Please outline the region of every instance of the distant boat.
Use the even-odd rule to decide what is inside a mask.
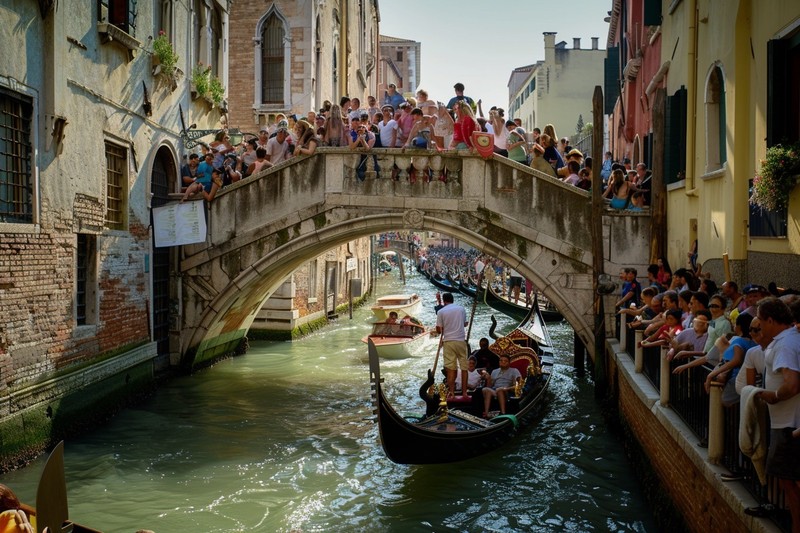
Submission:
[[[440,274],[433,273],[430,277],[430,281],[438,288],[443,291],[448,292],[454,293],[459,291],[458,287],[455,285],[448,279],[439,275]]]
[[[524,320],[531,308],[524,305],[517,304],[506,298],[497,294],[489,283],[483,293],[484,303],[497,311],[506,315],[518,321]],[[539,309],[545,322],[558,322],[563,320],[563,315],[558,311],[542,303],[538,303]],[[523,294],[520,298],[524,298]],[[538,301],[537,297],[534,301]]]
[[[509,335],[499,339],[489,349],[496,353],[509,355],[513,367],[520,369],[525,381],[509,400],[508,414],[496,416],[489,420],[476,416],[469,403],[462,408],[449,408],[442,389],[439,393],[425,399],[428,408],[424,416],[406,418],[395,411],[384,394],[379,358],[374,344],[369,343],[370,376],[381,444],[388,458],[399,464],[435,464],[466,460],[496,449],[516,435],[520,429],[534,420],[538,412],[537,406],[543,403],[553,367],[553,356],[549,349],[549,340],[540,312],[531,312],[529,318]],[[420,389],[422,396],[434,382],[433,373],[429,370],[428,379]]]
[[[389,313],[393,311],[398,313],[398,317],[409,316],[413,316],[417,315],[421,307],[422,301],[418,295],[414,294],[398,294],[388,295],[377,298],[376,303],[371,309],[376,318],[380,321],[386,321],[389,317]]]
[[[413,356],[428,337],[429,333],[422,324],[410,323],[398,323],[376,322],[373,326],[373,330],[371,334],[362,338],[362,342],[367,344],[372,340],[379,357],[386,359],[401,359]]]

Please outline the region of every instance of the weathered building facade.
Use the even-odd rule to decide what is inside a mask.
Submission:
[[[515,69],[511,74],[508,85],[509,91],[508,117],[521,119],[526,130],[532,130],[535,126],[543,129],[546,124],[553,124],[558,135],[573,138],[580,116],[585,123],[592,122],[592,95],[595,85],[601,84],[603,77],[602,59],[606,51],[598,49],[598,38],[592,38],[591,49],[581,49],[580,38],[573,39],[573,48],[567,48],[567,42],[555,43],[556,33],[544,32],[545,58],[531,65]]]
[[[421,43],[409,39],[380,35],[380,44],[379,77],[380,83],[378,88],[380,95],[384,94],[389,84],[394,83],[398,92],[407,96],[413,96],[419,87],[421,72]]]
[[[665,136],[665,179],[667,183],[668,251],[670,260],[681,267],[693,242],[698,243],[698,260],[715,279],[724,279],[723,255],[728,254],[732,278],[738,282],[753,282],[766,285],[772,280],[779,286],[800,287],[800,188],[794,187],[790,195],[788,208],[779,212],[764,211],[748,202],[754,175],[760,169],[768,148],[777,144],[794,144],[800,140],[800,93],[796,90],[800,68],[800,4],[786,0],[771,3],[769,9],[749,0],[726,3],[722,10],[716,2],[706,0],[687,0],[663,4],[661,15],[662,62],[671,61],[665,78],[667,99],[666,130],[678,130]]]
[[[190,97],[190,69],[199,62],[212,66],[213,76],[225,76],[224,50],[227,27],[227,2],[205,1],[106,2],[13,0],[0,7],[0,32],[7,51],[0,58],[0,311],[0,426],[2,459],[29,451],[58,436],[70,412],[88,415],[92,406],[112,407],[113,398],[125,396],[152,381],[154,363],[168,365],[170,351],[179,352],[171,321],[180,306],[175,249],[155,249],[152,239],[151,208],[167,201],[168,194],[179,190],[179,165],[181,161],[181,118],[200,129],[219,127],[223,102]],[[172,52],[173,65],[157,64],[154,45]]]
[[[257,132],[260,127],[273,124],[277,113],[305,116],[310,110],[318,110],[326,99],[337,104],[342,96],[358,97],[365,102],[367,94],[374,94],[377,88],[377,61],[379,46],[379,13],[377,0],[308,1],[278,0],[273,2],[236,2],[232,4],[230,16],[231,27],[236,29],[230,33],[230,72],[229,79],[230,125],[244,130]]]
[[[229,101],[229,125],[251,134],[276,123],[277,114],[296,115],[298,119],[320,109],[326,100],[338,104],[341,96],[359,97],[365,103],[367,94],[375,94],[377,83],[378,26],[379,16],[377,1],[350,0],[339,2],[300,2],[286,0],[264,3],[238,2],[231,5],[230,26],[237,29],[230,34]],[[362,239],[333,249],[299,269],[286,280],[281,288],[266,301],[252,327],[254,335],[269,338],[287,338],[297,334],[308,321],[323,320],[335,310],[325,306],[347,301],[348,289],[347,278],[356,275],[368,286],[370,278],[369,267],[359,268],[357,274],[347,268],[347,258],[355,259],[358,264],[369,263],[369,239]],[[335,275],[328,272],[332,265],[337,266]]]

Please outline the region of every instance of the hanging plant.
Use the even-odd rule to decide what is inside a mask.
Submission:
[[[777,211],[787,208],[790,194],[797,183],[800,172],[800,145],[785,146],[781,145],[776,145],[767,149],[766,158],[761,161],[761,169],[754,175],[749,203],[770,211]]]
[[[177,77],[177,64],[179,59],[174,49],[165,32],[161,29],[158,36],[153,41],[153,51],[152,55],[154,64],[153,75],[160,75],[173,80]]]

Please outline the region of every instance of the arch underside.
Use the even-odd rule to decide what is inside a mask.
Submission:
[[[310,229],[304,232],[295,228],[295,236],[283,243],[273,235],[211,258],[184,271],[184,279],[196,277],[216,280],[219,289],[213,297],[208,293],[186,309],[196,309],[195,318],[187,315],[184,327],[186,334],[183,362],[190,367],[232,351],[245,335],[266,299],[280,286],[284,279],[302,265],[333,247],[355,239],[387,231],[434,231],[452,236],[491,256],[498,258],[524,275],[559,309],[591,352],[593,345],[592,320],[593,304],[591,254],[531,230],[514,232],[519,223],[500,214],[482,211],[471,212],[398,210],[387,214],[386,210],[336,206],[327,208],[321,206]],[[231,253],[238,259],[244,256],[259,257],[241,270],[231,267]],[[190,282],[184,290],[190,300],[200,295],[199,284]],[[320,216],[324,216],[326,222],[320,223]]]

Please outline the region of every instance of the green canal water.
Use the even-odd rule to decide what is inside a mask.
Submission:
[[[314,335],[293,343],[254,342],[246,355],[230,359],[202,371],[170,381],[145,403],[125,410],[106,425],[89,434],[66,442],[66,471],[71,519],[107,532],[133,532],[142,527],[161,533],[193,532],[284,531],[401,532],[656,531],[656,525],[623,454],[621,443],[606,429],[589,380],[572,376],[572,330],[564,323],[549,328],[558,353],[549,406],[540,422],[494,452],[463,463],[427,466],[395,465],[384,456],[372,414],[365,346],[359,340],[371,329],[368,305]],[[436,344],[432,339],[414,358],[382,362],[382,372],[389,397],[400,411],[418,415],[423,408],[416,392],[435,356]],[[405,287],[397,280],[396,271],[378,281],[376,293],[418,292],[426,302],[419,316],[426,325],[434,325],[434,288],[422,276],[410,277]],[[25,501],[33,502],[43,459],[22,470],[8,473],[0,481],[13,487]],[[488,333],[491,309],[478,305],[471,343]],[[499,315],[500,328],[512,329],[511,320]],[[455,299],[470,310],[471,302],[458,294]]]

